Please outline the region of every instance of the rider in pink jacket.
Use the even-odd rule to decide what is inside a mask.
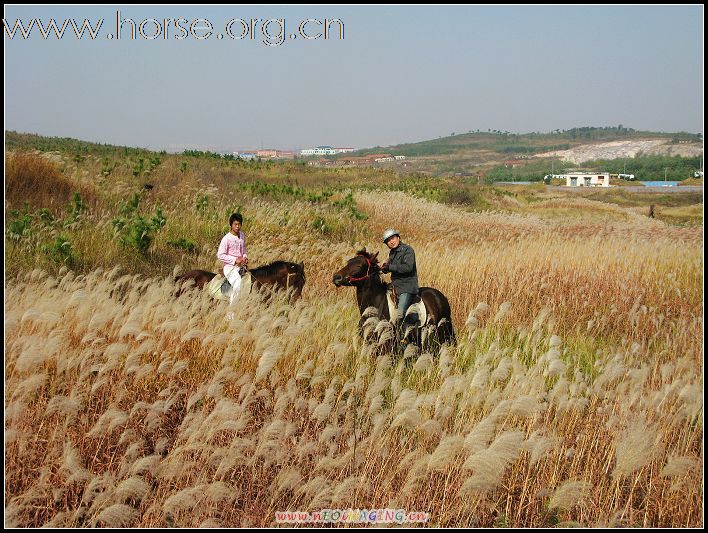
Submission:
[[[240,289],[241,277],[239,274],[239,267],[247,265],[248,261],[245,244],[245,236],[241,229],[243,219],[241,213],[235,213],[230,216],[229,222],[230,226],[230,231],[221,240],[217,254],[217,258],[224,263],[223,272],[232,287],[230,298],[230,306],[238,295]]]

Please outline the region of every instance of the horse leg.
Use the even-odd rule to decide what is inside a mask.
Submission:
[[[291,294],[289,302],[292,306],[293,305],[300,299],[302,292],[303,287],[297,284]]]
[[[440,324],[436,328],[436,336],[438,341],[441,345],[447,343],[454,345],[456,344],[456,337],[452,325],[451,321],[448,319],[443,319]]]

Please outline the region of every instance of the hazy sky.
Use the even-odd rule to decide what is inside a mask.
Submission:
[[[499,129],[522,133],[585,126],[622,126],[645,130],[703,132],[703,6],[501,6],[329,7],[255,6],[251,7],[135,6],[110,7],[6,6],[4,20],[10,31],[18,18],[26,28],[35,17],[46,26],[53,17],[60,28],[65,19],[88,20],[93,27],[104,18],[97,37],[78,39],[69,25],[63,38],[43,38],[35,25],[29,38],[23,40],[18,29],[12,40],[5,29],[5,129],[157,149],[180,150],[186,147],[221,150],[267,147],[286,149],[324,145],[362,147],[420,141],[475,129]],[[337,24],[331,25],[328,38],[304,39],[317,36],[325,19],[341,19],[345,36],[340,40]],[[124,22],[120,40],[116,39],[116,11],[123,20],[131,18],[144,34],[131,41],[131,23]],[[283,44],[267,46],[261,21],[277,18],[265,28],[275,44],[283,27]],[[189,27],[197,19],[207,19],[214,29],[208,39],[204,21]],[[164,36],[164,19],[187,19],[168,24],[167,40]],[[225,25],[233,20],[230,28],[235,40],[225,35]],[[299,33],[300,22],[311,19]]]

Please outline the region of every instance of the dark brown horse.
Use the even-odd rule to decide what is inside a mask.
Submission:
[[[333,282],[337,287],[346,286],[356,286],[356,297],[359,310],[362,315],[369,306],[377,309],[379,319],[391,320],[386,295],[388,285],[382,281],[378,258],[378,253],[372,255],[364,250],[358,251],[355,257],[349,259],[344,267],[334,274]],[[428,287],[420,287],[419,295],[425,306],[428,315],[426,325],[433,325],[435,333],[433,337],[439,344],[456,342],[452,323],[450,306],[446,297],[438,290]],[[414,338],[408,340],[414,341],[420,346],[420,332],[415,331]]]
[[[300,298],[305,282],[304,264],[281,261],[276,261],[272,263],[258,268],[248,269],[253,281],[252,288],[271,287],[278,289],[287,290],[293,287],[293,292],[290,300],[293,304]],[[179,296],[188,285],[184,285],[192,281],[197,288],[202,289],[215,277],[215,273],[203,270],[192,270],[174,278],[180,286],[177,296]]]

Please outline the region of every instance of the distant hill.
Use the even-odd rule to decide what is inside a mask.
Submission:
[[[576,164],[587,161],[632,158],[641,155],[697,157],[703,153],[702,134],[639,131],[621,126],[613,127],[585,127],[554,131],[546,133],[535,132],[521,134],[498,130],[455,133],[449,136],[419,142],[358,150],[354,155],[366,155],[374,153],[388,153],[407,156],[406,170],[427,172],[433,174],[485,174],[498,165],[534,167],[534,173],[542,175],[550,170],[550,160],[556,160],[560,163]]]
[[[702,134],[637,131],[619,126],[603,128],[588,127],[542,133],[517,134],[503,131],[471,132],[425,141],[359,150],[345,157],[384,153],[406,156],[406,160],[372,165],[385,168],[397,173],[423,173],[436,176],[455,176],[494,181],[522,180],[541,181],[544,175],[569,169],[580,164],[584,167],[606,171],[636,173],[639,179],[662,179],[668,175],[678,181],[692,176],[702,166],[703,145]],[[71,139],[5,131],[6,150],[39,150],[45,152],[67,152],[79,159],[88,154],[103,157],[145,157],[156,152],[137,147],[116,146]],[[215,153],[184,150],[182,156],[227,157]],[[345,156],[328,156],[327,159],[335,161]]]
[[[702,143],[702,135],[683,132],[674,133],[639,131],[620,126],[616,127],[584,127],[567,130],[557,130],[547,133],[536,132],[520,134],[495,130],[485,132],[479,131],[458,134],[454,133],[449,136],[415,143],[401,144],[384,147],[377,146],[356,151],[355,155],[367,155],[373,153],[389,152],[409,156],[418,156],[461,155],[472,151],[493,152],[502,156],[527,155],[553,151],[566,150],[583,144],[636,139],[661,139],[672,142]]]
[[[5,142],[6,150],[38,150],[44,152],[70,152],[78,154],[89,154],[105,156],[132,155],[143,155],[154,152],[144,148],[120,146],[85,141],[67,137],[51,137],[28,133],[21,133],[13,131],[5,131]]]

